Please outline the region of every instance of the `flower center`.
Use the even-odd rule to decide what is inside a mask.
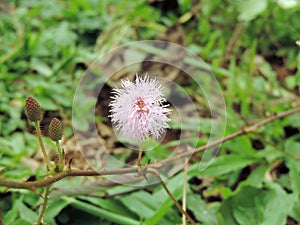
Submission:
[[[147,108],[145,103],[143,99],[142,99],[140,96],[137,100],[136,104],[138,108],[137,111],[137,112],[141,113],[144,112],[149,113],[149,109]]]

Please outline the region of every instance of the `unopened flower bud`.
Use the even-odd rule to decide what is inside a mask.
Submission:
[[[61,121],[59,119],[55,118],[53,118],[50,124],[49,129],[49,136],[52,140],[56,142],[57,141],[61,140],[62,138],[63,131],[63,127]]]
[[[36,122],[41,121],[42,117],[42,113],[40,105],[36,99],[30,96],[30,97],[27,98],[25,102],[25,108],[26,114],[28,118],[31,122]]]

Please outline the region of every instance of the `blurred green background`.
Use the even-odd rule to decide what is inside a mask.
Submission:
[[[299,105],[300,65],[300,48],[295,42],[300,39],[300,4],[298,0],[212,0],[168,0],[164,1],[146,0],[133,1],[101,0],[46,1],[34,0],[1,0],[0,5],[0,169],[7,170],[1,175],[10,179],[27,180],[39,179],[45,171],[37,156],[38,146],[33,130],[26,118],[23,107],[26,96],[36,96],[44,111],[44,127],[54,115],[63,119],[66,145],[72,138],[71,118],[73,94],[83,73],[97,57],[112,48],[135,40],[164,40],[181,44],[201,57],[210,67],[216,76],[222,88],[227,106],[227,134],[234,132],[267,116]],[[199,224],[252,225],[256,224],[273,225],[300,224],[300,175],[300,151],[299,114],[273,122],[248,135],[223,143],[221,152],[213,164],[201,174],[198,170],[197,157],[191,160],[188,177],[187,207],[189,212]],[[93,224],[161,224],[181,224],[180,213],[160,186],[149,189],[136,191],[104,199],[86,195],[74,197],[65,195],[50,200],[45,217],[46,223],[51,224]],[[3,224],[32,224],[37,217],[41,199],[31,192],[23,190],[9,190],[0,186],[0,206]],[[168,180],[168,186],[179,201],[182,196],[182,172]],[[82,184],[91,180],[75,177],[59,184],[64,187]],[[121,186],[96,192],[96,194],[111,194],[128,191],[128,187]],[[193,99],[197,99],[197,92],[192,82],[184,87]],[[168,146],[161,146],[163,153]],[[209,134],[200,130],[204,136]]]

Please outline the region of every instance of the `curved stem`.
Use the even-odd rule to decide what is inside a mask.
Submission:
[[[45,191],[44,200],[39,216],[37,220],[34,224],[34,225],[38,225],[42,224],[42,220],[46,209],[47,208],[47,204],[49,196],[48,197],[49,193],[50,186],[51,185],[47,186]]]
[[[188,163],[187,161],[189,160],[186,160],[184,167],[183,185],[182,204],[182,207],[185,212],[186,210],[186,201],[187,185],[187,175],[188,167]],[[183,213],[182,216],[182,225],[186,225],[186,217]]]
[[[300,157],[298,156],[285,151],[276,145],[272,142],[267,139],[263,136],[259,134],[256,134],[258,138],[262,140],[262,141],[267,143],[269,145],[273,147],[274,149],[275,150],[286,156],[287,156],[295,160],[300,161]]]
[[[46,152],[45,147],[43,142],[40,128],[40,124],[39,122],[35,122],[35,127],[37,134],[39,144],[45,160],[47,167],[47,171],[51,170],[52,166],[51,167],[50,161]]]
[[[150,168],[149,168],[145,171],[152,174],[156,176],[159,180],[161,184],[169,196],[177,207],[181,212],[193,225],[197,225],[196,223],[187,212],[183,209],[181,205],[176,199],[171,192],[170,192],[165,183],[162,179],[160,175],[157,170]]]

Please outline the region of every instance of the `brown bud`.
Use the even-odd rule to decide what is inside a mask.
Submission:
[[[53,118],[50,124],[49,129],[49,136],[52,140],[56,142],[57,141],[61,139],[62,139],[63,129],[63,128],[62,124],[60,120],[56,118]]]
[[[42,112],[40,106],[40,105],[36,99],[30,96],[30,97],[27,98],[25,102],[25,108],[26,114],[28,118],[31,122],[34,122],[41,121],[42,117]]]

